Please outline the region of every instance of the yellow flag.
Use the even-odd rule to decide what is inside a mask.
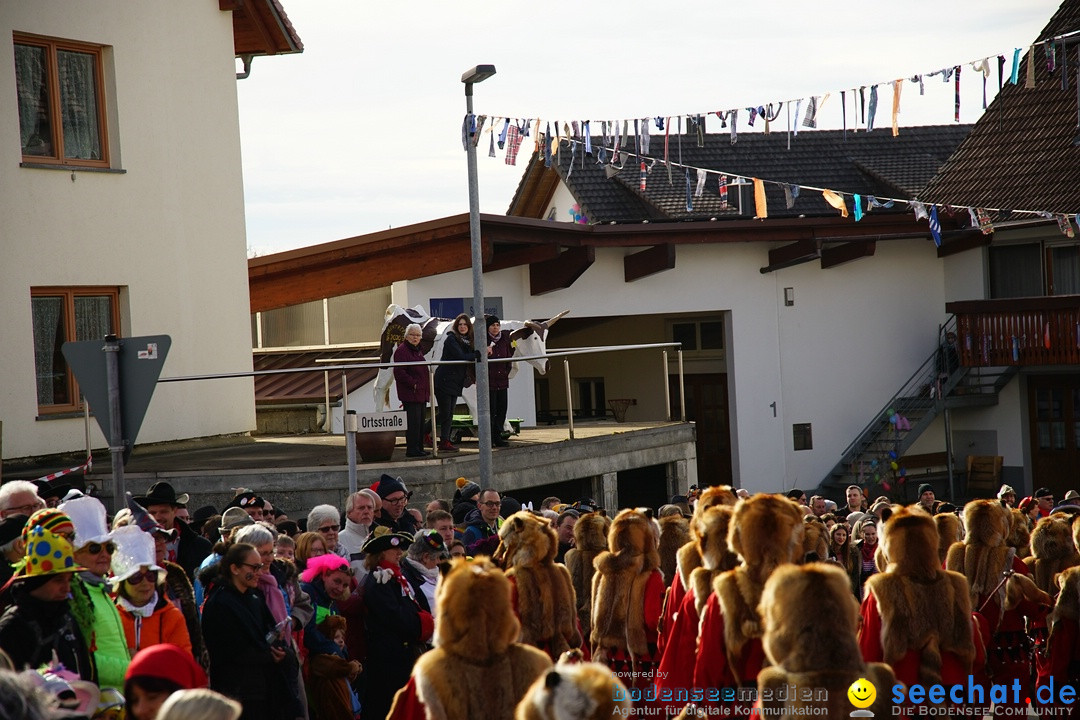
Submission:
[[[763,181],[753,177],[756,217],[763,219],[768,217],[767,205],[765,191]]]
[[[827,203],[839,211],[840,211],[842,217],[846,218],[850,215],[842,196],[830,190],[827,189],[823,191],[823,196]]]

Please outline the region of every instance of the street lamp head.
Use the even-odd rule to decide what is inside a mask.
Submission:
[[[487,79],[496,74],[496,69],[494,65],[486,64],[488,65],[478,65],[462,74],[461,81],[468,85],[479,83]]]

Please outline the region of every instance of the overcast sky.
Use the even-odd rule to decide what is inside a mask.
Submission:
[[[841,126],[839,91],[961,65],[961,122],[974,122],[981,112],[982,78],[967,64],[988,56],[1007,55],[1009,73],[1013,49],[1033,43],[1058,6],[1058,0],[919,0],[838,4],[781,1],[734,4],[712,0],[661,4],[627,0],[615,2],[465,3],[430,0],[376,4],[351,0],[282,0],[305,47],[303,54],[255,59],[250,78],[238,82],[249,254],[263,255],[468,212],[466,158],[459,139],[465,104],[461,74],[476,64],[494,63],[499,74],[475,87],[476,114],[571,121],[696,114],[832,93],[819,115],[820,128]],[[515,167],[488,157],[486,136],[478,152],[481,212],[505,214],[532,148],[527,141]],[[928,77],[922,98],[915,84],[904,82],[900,125],[946,124],[953,121],[953,84]],[[892,90],[882,87],[875,131],[888,132]],[[987,89],[997,91],[996,62]],[[741,111],[740,132],[746,132],[746,110]]]

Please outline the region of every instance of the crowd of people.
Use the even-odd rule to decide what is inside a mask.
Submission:
[[[938,500],[931,485],[920,486],[918,502],[904,507],[849,486],[841,503],[799,491],[753,494],[723,486],[696,489],[656,509],[604,510],[587,497],[568,504],[550,496],[536,510],[461,477],[453,497],[410,508],[411,493],[401,478],[385,475],[338,506],[317,505],[295,521],[253,490],[240,488],[226,508],[187,509],[190,497],[158,481],[111,517],[99,499],[40,482],[10,481],[0,486],[0,608],[0,719],[69,716],[142,719],[191,717],[330,720],[444,717],[546,717],[535,696],[589,691],[600,677],[626,697],[583,704],[574,718],[641,708],[659,715],[736,714],[754,707],[795,713],[810,701],[765,691],[791,685],[828,689],[825,706],[843,712],[848,684],[869,677],[879,689],[873,711],[894,714],[891,685],[1019,685],[1019,696],[994,700],[998,706],[1021,705],[1041,687],[1075,685],[1080,678],[1080,523],[1080,497],[1073,492],[1059,504],[1045,487],[1019,502],[1012,488],[960,507]],[[462,699],[461,693],[486,693],[486,701]]]

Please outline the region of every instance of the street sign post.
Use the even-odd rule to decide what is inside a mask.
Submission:
[[[121,507],[125,498],[124,465],[134,444],[171,345],[171,338],[167,335],[120,338],[109,334],[104,340],[72,342],[63,343],[62,352],[75,375],[81,390],[109,444],[114,486],[114,505]]]

